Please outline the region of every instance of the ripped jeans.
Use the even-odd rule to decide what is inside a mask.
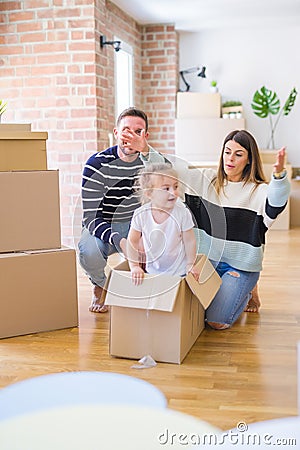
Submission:
[[[219,290],[210,305],[206,311],[206,322],[215,322],[221,324],[226,324],[230,326],[240,317],[251,297],[251,291],[255,286],[259,278],[260,272],[249,272],[238,270],[223,262],[219,262],[210,261],[213,265],[219,275],[222,279],[222,283]]]

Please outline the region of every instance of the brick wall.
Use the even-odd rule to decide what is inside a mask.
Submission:
[[[0,29],[0,98],[8,102],[8,110],[2,118],[3,123],[16,122],[31,123],[33,131],[48,131],[47,151],[49,168],[59,168],[60,174],[62,236],[64,245],[75,246],[79,237],[81,213],[80,196],[81,175],[84,162],[91,154],[108,146],[108,135],[112,130],[115,118],[114,105],[114,52],[111,46],[100,49],[99,38],[103,33],[110,41],[116,34],[134,48],[135,105],[142,108],[148,113],[150,121],[150,143],[161,151],[174,152],[174,126],[177,80],[177,37],[174,29],[171,25],[141,26],[110,2],[102,0],[24,0],[20,1],[2,1],[0,5],[1,16]]]
[[[176,102],[176,96],[178,84],[178,37],[173,25],[152,25],[143,27],[142,44],[142,100],[144,109],[147,111],[151,128],[150,140],[154,148],[166,153],[173,153],[175,150],[175,130]]]

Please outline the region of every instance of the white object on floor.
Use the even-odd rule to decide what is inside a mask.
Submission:
[[[105,372],[77,371],[79,372],[66,372],[49,374],[36,377],[12,384],[0,390],[0,421],[15,416],[57,407],[84,404],[123,404],[165,408],[167,405],[167,401],[163,393],[153,385],[148,382],[135,377],[117,373]]]
[[[131,368],[138,369],[151,368],[156,366],[157,364],[153,358],[152,359],[151,355],[145,355],[145,356],[141,358],[138,362],[138,364],[134,364]]]
[[[195,448],[194,443],[198,440],[203,441],[204,437],[209,434],[214,435],[222,431],[205,422],[185,414],[165,408],[154,408],[142,406],[124,405],[97,405],[76,405],[51,409],[37,413],[29,413],[25,415],[8,419],[0,422],[0,448],[4,450],[81,450],[85,449],[102,450],[158,450],[167,449],[178,450]]]

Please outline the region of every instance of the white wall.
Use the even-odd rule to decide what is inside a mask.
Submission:
[[[186,79],[191,85],[191,91],[198,92],[204,92],[209,90],[209,82],[213,79],[217,79],[222,100],[240,100],[243,104],[246,127],[255,137],[260,148],[266,148],[269,135],[269,119],[261,119],[252,112],[251,103],[254,92],[264,85],[271,90],[276,91],[283,105],[293,87],[300,91],[300,61],[298,45],[300,41],[300,26],[260,28],[233,28],[228,22],[228,28],[220,30],[206,30],[195,33],[180,32],[180,70],[196,66],[206,65],[207,79],[198,78],[196,73],[187,75]],[[295,105],[289,116],[281,118],[275,134],[275,143],[276,149],[286,144],[289,162],[295,167],[300,167],[300,92],[299,92]]]

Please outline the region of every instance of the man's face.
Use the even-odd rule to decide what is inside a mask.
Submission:
[[[143,119],[139,117],[127,116],[122,118],[118,127],[114,129],[114,133],[117,143],[120,152],[125,156],[137,155],[141,150],[136,146],[134,141],[136,136],[141,136],[143,129],[145,132],[145,138],[149,137],[145,129],[145,123]]]

